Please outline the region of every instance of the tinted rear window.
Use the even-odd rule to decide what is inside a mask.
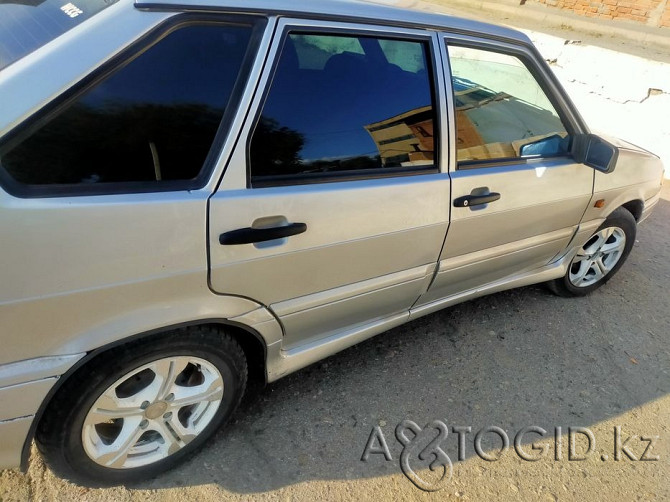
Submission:
[[[6,67],[66,32],[119,0],[0,0],[0,70]]]

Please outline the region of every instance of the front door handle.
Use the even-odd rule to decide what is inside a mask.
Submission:
[[[220,235],[219,239],[220,245],[238,245],[260,243],[284,238],[301,234],[307,231],[307,225],[304,223],[294,223],[290,225],[267,228],[256,228],[248,227],[227,232]]]
[[[454,206],[460,208],[475,207],[484,205],[500,200],[501,196],[499,193],[491,192],[491,193],[480,195],[471,195],[460,197],[454,200]]]

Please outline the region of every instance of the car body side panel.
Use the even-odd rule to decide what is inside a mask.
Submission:
[[[56,381],[57,377],[53,377],[44,379],[0,388],[0,422],[5,421],[19,417],[30,416],[36,413],[45,397]]]
[[[0,423],[0,470],[18,467],[21,463],[21,458],[23,447],[32,425],[34,417],[28,416],[6,421]]]
[[[212,231],[210,246],[212,257],[212,288],[218,292],[239,294],[260,300],[265,304],[271,304],[339,287],[435,262],[446,231],[448,204],[441,195],[448,192],[448,177],[444,175],[429,175],[409,179],[320,185],[257,190],[216,195],[211,201],[212,214],[225,215],[225,222]],[[259,216],[280,214],[291,222],[307,223],[307,232],[287,239],[276,246],[220,246],[217,236],[226,231],[250,226],[254,221],[253,213]],[[366,215],[353,221],[354,215]],[[378,211],[381,203],[386,211]],[[393,206],[383,201],[394,201]]]
[[[341,319],[346,319],[347,327],[372,321],[370,313],[376,312],[378,319],[406,311],[408,304],[408,300],[413,301],[426,290],[433,278],[434,264],[414,269],[367,281],[367,288],[362,284],[354,284],[298,299],[291,300],[271,306],[280,318],[287,333],[305,333],[306,337],[314,339],[325,338],[343,328]],[[293,347],[305,343],[305,338],[296,339],[288,336],[284,348],[289,350]],[[385,306],[384,310],[379,310],[380,302]]]
[[[584,217],[584,221],[605,217],[619,207],[631,201],[638,201],[644,204],[644,210],[648,209],[648,204],[655,201],[661,190],[662,184],[663,168],[661,160],[645,152],[631,148],[627,143],[609,138],[604,138],[619,146],[619,156],[616,168],[612,173],[595,172],[595,185],[593,201],[604,200],[606,204],[601,208],[597,208],[591,203]]]
[[[165,329],[170,326],[216,320],[239,318],[238,322],[258,331],[267,343],[273,343],[282,332],[277,320],[266,311],[266,320],[259,320],[258,324],[269,323],[263,331],[250,324],[245,324],[245,315],[261,307],[256,303],[240,297],[216,295],[206,287],[206,274],[204,270],[197,273],[92,289],[70,294],[19,302],[0,306],[0,332],[3,338],[2,362],[9,362],[42,355],[74,354],[95,349],[143,333]]]
[[[0,231],[3,236],[3,259],[18,266],[0,268],[0,283],[13,286],[0,292],[0,364],[43,356],[74,354],[90,350],[127,337],[166,326],[202,319],[222,319],[238,316],[257,309],[259,305],[247,299],[214,294],[207,286],[206,249],[206,193],[186,193],[140,194],[129,196],[84,197],[21,200],[0,193]]]
[[[146,195],[47,199],[17,199],[5,194],[0,195],[0,232],[4,235],[3,258],[6,263],[29,263],[30,267],[18,266],[0,268],[0,283],[13,285],[0,291],[0,341],[5,348],[0,356],[0,363],[42,356],[76,353],[97,346],[92,333],[107,324],[122,337],[123,328],[115,323],[115,318],[150,308],[167,310],[176,295],[185,301],[178,284],[199,282],[206,289],[204,213],[207,201],[204,195],[175,193]]]
[[[420,304],[433,302],[449,294],[454,294],[475,288],[481,285],[493,282],[501,278],[536,269],[547,264],[549,260],[547,257],[553,257],[564,248],[574,234],[574,228],[567,228],[558,231],[535,237],[460,256],[440,261],[440,270],[435,280],[436,285],[421,300]]]
[[[6,387],[26,382],[34,381],[53,376],[61,375],[65,373],[86,354],[83,353],[60,356],[55,356],[34,358],[0,365],[0,387]]]
[[[592,196],[593,169],[565,160],[530,162],[525,165],[460,170],[452,175],[452,189],[455,197],[470,194],[473,189],[484,187],[501,194],[500,200],[480,208],[453,208],[450,228],[441,257],[437,277],[427,294],[420,300],[419,305],[433,301],[528,269],[545,265],[568,245]]]

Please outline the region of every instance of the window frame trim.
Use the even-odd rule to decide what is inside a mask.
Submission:
[[[5,169],[0,166],[0,186],[10,195],[23,199],[79,197],[171,192],[203,189],[209,182],[215,169],[219,155],[232,130],[233,120],[238,112],[269,21],[268,17],[225,13],[187,13],[177,14],[165,20],[87,74],[14,127],[0,138],[0,148],[21,140],[37,131],[64,111],[80,97],[95,86],[122,69],[176,30],[189,26],[206,25],[217,25],[248,26],[251,30],[249,41],[236,81],[207,155],[197,177],[188,180],[134,181],[89,184],[25,184],[15,180]]]
[[[588,128],[564,89],[534,45],[529,46],[504,42],[493,41],[470,36],[460,36],[450,33],[442,33],[440,38],[445,54],[445,80],[450,96],[450,108],[449,113],[453,120],[454,135],[450,140],[453,150],[453,171],[484,169],[517,165],[525,166],[540,161],[554,161],[562,159],[574,159],[574,141],[571,141],[570,151],[563,154],[553,155],[536,155],[528,157],[509,157],[493,159],[462,161],[457,161],[456,134],[455,92],[453,84],[453,76],[449,49],[453,46],[497,53],[517,58],[529,72],[554,108],[570,137],[589,132]]]
[[[427,29],[408,28],[382,25],[331,21],[321,21],[311,18],[282,18],[279,23],[268,56],[269,65],[265,70],[265,74],[259,81],[261,85],[258,90],[260,97],[254,100],[253,109],[248,118],[249,127],[245,128],[244,149],[246,184],[246,189],[257,189],[288,186],[299,186],[332,183],[408,177],[446,172],[448,163],[444,152],[449,150],[444,132],[449,129],[444,118],[446,111],[446,96],[442,56],[438,44],[439,40],[437,32]],[[354,36],[362,36],[420,42],[426,44],[430,52],[427,58],[431,65],[430,80],[434,119],[435,161],[433,165],[402,168],[382,168],[354,171],[340,171],[315,175],[309,174],[298,174],[271,176],[266,176],[267,181],[251,175],[251,160],[250,155],[252,139],[271,90],[287,37],[294,32],[305,34],[314,34]]]

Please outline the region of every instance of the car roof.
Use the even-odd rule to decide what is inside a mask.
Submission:
[[[214,9],[219,11],[255,14],[295,16],[299,17],[307,15],[314,18],[344,21],[363,21],[374,24],[391,24],[400,26],[428,28],[522,42],[527,44],[531,42],[525,34],[513,29],[438,13],[433,10],[430,5],[423,2],[419,4],[412,0],[134,0],[137,8],[177,8],[187,10]],[[399,8],[405,4],[413,8]]]

